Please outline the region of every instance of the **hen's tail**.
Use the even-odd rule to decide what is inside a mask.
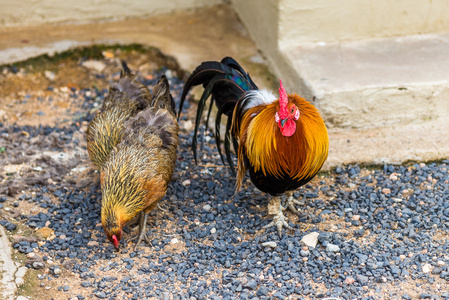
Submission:
[[[165,75],[162,75],[157,84],[153,88],[153,98],[151,102],[150,106],[158,108],[162,108],[167,110],[171,112],[176,117],[176,113],[174,100],[171,94],[170,93],[169,87],[169,83]]]
[[[122,101],[122,99],[129,98],[130,101],[136,103],[136,112],[145,109],[149,104],[151,98],[151,94],[147,87],[141,83],[136,80],[135,76],[127,66],[126,62],[122,61],[122,69],[120,75],[120,79],[110,85],[109,90],[109,98],[103,104],[103,109],[110,105],[116,105],[118,101]],[[127,97],[122,97],[125,92]]]
[[[235,174],[232,161],[230,154],[230,137],[229,133],[232,122],[232,113],[237,102],[246,91],[258,89],[256,85],[240,65],[232,57],[224,57],[221,62],[213,61],[202,62],[192,73],[185,84],[180,100],[179,113],[181,112],[185,98],[189,90],[194,86],[202,84],[205,89],[198,103],[194,133],[192,145],[195,160],[197,163],[196,143],[197,145],[197,132],[206,101],[211,95],[211,99],[207,119],[207,123],[209,119],[213,101],[218,109],[215,125],[216,129],[215,131],[216,141],[219,153],[222,160],[224,163],[224,158],[221,152],[220,143],[220,122],[223,114],[228,116],[226,128],[225,145],[227,160],[231,167],[232,172]],[[233,136],[234,148],[237,142]]]
[[[150,138],[151,135],[156,135],[161,139],[162,143],[160,146],[167,149],[172,148],[174,152],[179,143],[178,134],[178,124],[176,119],[175,104],[169,90],[169,83],[165,75],[162,75],[158,82],[153,88],[153,97],[151,103],[146,109],[141,111],[135,116],[130,118],[124,125],[124,132],[125,142],[130,143],[139,142],[137,143],[145,144],[150,148],[155,147],[153,138]]]

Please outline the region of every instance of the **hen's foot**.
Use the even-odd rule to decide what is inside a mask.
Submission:
[[[278,197],[273,197],[270,201],[268,205],[268,214],[273,215],[273,221],[271,222],[267,225],[263,227],[264,229],[271,228],[271,227],[276,226],[278,231],[279,236],[282,237],[282,227],[286,227],[287,228],[293,230],[293,226],[292,228],[288,223],[288,219],[284,216],[283,212],[286,208],[282,207],[280,202],[280,198]]]

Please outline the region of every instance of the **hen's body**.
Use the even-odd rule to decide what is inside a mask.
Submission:
[[[173,99],[170,94],[168,81],[163,75],[153,90],[153,97],[145,86],[137,82],[124,63],[124,70],[119,81],[112,84],[110,88],[110,93],[106,99],[101,111],[92,121],[87,132],[88,148],[89,154],[100,170],[100,174],[102,192],[101,215],[102,224],[107,237],[114,245],[118,249],[124,226],[135,217],[139,217],[139,234],[137,238],[136,248],[144,237],[146,240],[145,227],[148,214],[165,194],[174,171],[176,160],[176,150],[179,143],[178,136],[178,124],[175,116]]]
[[[178,138],[178,125],[175,117],[172,112],[164,108],[149,107],[126,122],[123,140],[111,151],[110,156],[103,166],[101,174],[101,183],[103,196],[101,213],[103,226],[107,235],[113,241],[113,235],[120,238],[122,227],[140,213],[140,231],[137,246],[145,235],[144,230],[147,218],[147,213],[151,211],[165,194],[174,171],[176,160],[176,150],[179,143]]]
[[[181,98],[181,108],[185,97],[191,86],[202,84],[205,88],[198,107],[193,145],[195,152],[196,133],[205,102],[211,93],[218,108],[216,123],[216,138],[218,149],[223,160],[220,148],[220,123],[222,114],[226,114],[228,119],[224,144],[227,160],[233,170],[230,147],[231,139],[238,156],[237,190],[241,187],[246,170],[249,170],[251,180],[257,188],[273,196],[270,202],[269,213],[275,215],[274,220],[269,226],[276,225],[280,234],[282,226],[290,227],[284,217],[278,196],[285,193],[289,196],[288,204],[294,210],[292,192],[312,179],[318,172],[327,158],[328,148],[328,137],[326,128],[322,119],[315,107],[296,94],[287,95],[281,84],[280,98],[275,97],[272,93],[264,90],[259,90],[249,76],[236,61],[228,57],[219,62],[204,62],[192,73],[187,82]]]

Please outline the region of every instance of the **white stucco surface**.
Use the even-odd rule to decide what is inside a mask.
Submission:
[[[0,25],[9,27],[14,26],[23,26],[36,25],[45,23],[64,22],[85,22],[94,20],[111,19],[124,19],[133,17],[163,14],[182,10],[215,5],[223,2],[223,0],[170,0],[166,1],[150,0],[138,0],[134,1],[118,0],[111,1],[105,0],[69,0],[65,1],[53,0],[0,0]]]

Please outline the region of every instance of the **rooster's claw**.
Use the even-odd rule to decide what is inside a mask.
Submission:
[[[289,229],[293,230],[293,226],[292,228],[288,223],[288,219],[284,216],[283,212],[286,208],[282,207],[280,203],[280,199],[277,197],[275,197],[270,200],[268,207],[268,214],[273,215],[274,215],[273,220],[273,221],[263,227],[263,229],[271,228],[272,227],[276,225],[279,236],[282,237],[282,227],[285,227]]]

